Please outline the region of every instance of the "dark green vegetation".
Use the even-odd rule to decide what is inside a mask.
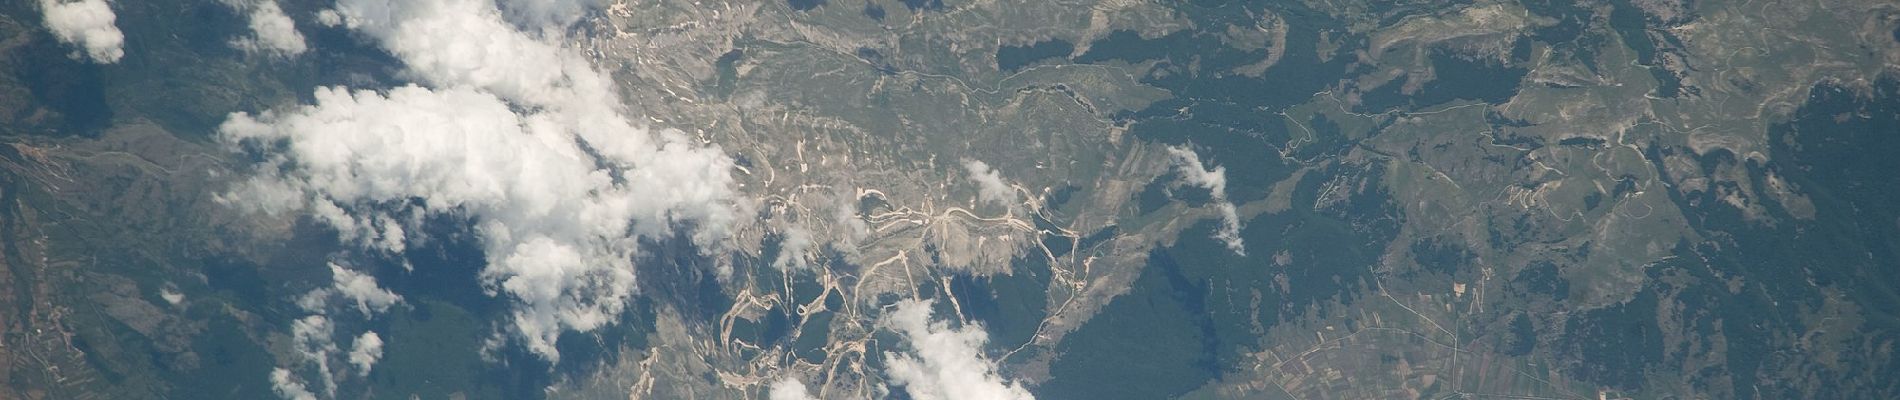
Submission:
[[[787,0],[788,5],[795,11],[806,11],[818,8],[827,2],[824,0]]]
[[[1016,260],[1013,274],[982,277],[959,275],[951,277],[950,292],[956,298],[965,317],[982,323],[994,347],[1008,350],[1029,342],[1042,320],[1048,302],[1046,290],[1051,274],[1046,259],[1041,257],[1029,257]]]
[[[1529,72],[1526,68],[1501,65],[1495,60],[1475,60],[1445,51],[1435,51],[1429,56],[1434,74],[1432,79],[1424,83],[1418,92],[1409,94],[1401,93],[1402,88],[1411,82],[1407,79],[1394,80],[1365,93],[1359,108],[1360,112],[1379,112],[1395,109],[1415,110],[1459,100],[1476,100],[1496,104],[1506,102],[1517,93],[1521,79]],[[1530,41],[1522,40],[1518,42],[1528,45]]]
[[[1184,278],[1179,267],[1164,251],[1151,255],[1151,263],[1127,294],[1119,297],[1080,330],[1070,336],[1058,350],[1062,355],[1051,371],[1056,378],[1037,388],[1042,396],[1054,398],[1168,398],[1193,389],[1220,372],[1215,360],[1218,344],[1213,323],[1206,314],[1206,289]],[[1141,382],[1145,384],[1131,387],[1123,382]]]
[[[1238,256],[1210,238],[1216,223],[1207,220],[1182,233],[1182,240],[1174,247],[1155,250],[1130,292],[1115,299],[1095,318],[1065,340],[1051,372],[1056,378],[1042,386],[1039,393],[1052,398],[1170,398],[1191,391],[1239,366],[1243,358],[1268,346],[1259,338],[1279,322],[1297,319],[1312,311],[1350,306],[1371,283],[1371,266],[1396,230],[1390,221],[1400,217],[1381,192],[1355,194],[1355,201],[1314,210],[1319,183],[1315,175],[1296,188],[1293,211],[1263,215],[1245,222],[1242,237],[1248,245],[1248,255]],[[1337,171],[1371,181],[1379,180],[1375,171]],[[1132,380],[1149,383],[1136,390],[1115,383]],[[1280,255],[1293,261],[1283,266],[1275,261]]]
[[[1739,398],[1852,397],[1854,393],[1891,393],[1900,387],[1890,380],[1875,378],[1900,373],[1900,362],[1869,347],[1900,340],[1900,318],[1891,307],[1868,306],[1852,317],[1860,323],[1850,331],[1870,336],[1865,344],[1827,349],[1842,358],[1833,363],[1793,363],[1778,354],[1800,345],[1777,332],[1823,329],[1831,323],[1808,315],[1828,312],[1831,296],[1843,296],[1868,305],[1900,305],[1900,214],[1891,205],[1900,204],[1900,181],[1891,174],[1900,170],[1900,159],[1891,156],[1900,150],[1900,77],[1887,73],[1865,89],[1849,89],[1825,83],[1814,86],[1792,120],[1772,128],[1772,162],[1741,161],[1726,153],[1706,156],[1707,163],[1743,164],[1759,189],[1772,173],[1803,189],[1813,201],[1813,218],[1797,218],[1773,196],[1759,195],[1768,211],[1786,224],[1768,225],[1751,222],[1733,208],[1718,207],[1712,190],[1672,195],[1694,227],[1717,239],[1677,249],[1684,261],[1651,271],[1652,276],[1688,276],[1692,283],[1659,283],[1650,290],[1681,299],[1691,320],[1654,322],[1666,327],[1726,337],[1729,371]],[[1667,371],[1632,362],[1665,357],[1661,354],[1648,354],[1649,359],[1618,359],[1586,364],[1618,369]],[[1809,374],[1844,374],[1830,384],[1776,378],[1790,372]],[[1706,349],[1671,348],[1662,362]],[[1740,276],[1745,281],[1739,290],[1722,285],[1723,276]],[[1622,381],[1625,387],[1638,387],[1638,381]]]
[[[1285,178],[1293,168],[1274,152],[1291,139],[1294,127],[1275,113],[1308,100],[1328,82],[1336,81],[1348,71],[1345,47],[1328,56],[1317,49],[1319,31],[1336,29],[1338,22],[1316,15],[1311,18],[1289,18],[1288,48],[1271,50],[1285,53],[1269,74],[1259,78],[1215,72],[1257,62],[1268,50],[1243,51],[1226,46],[1215,32],[1181,31],[1149,40],[1132,31],[1116,31],[1093,43],[1087,52],[1074,59],[1079,63],[1125,62],[1159,62],[1149,73],[1140,77],[1143,83],[1169,90],[1175,96],[1133,113],[1117,116],[1143,139],[1170,144],[1194,143],[1206,162],[1237,172],[1228,175],[1228,196],[1237,202],[1263,199],[1269,185]],[[1247,14],[1266,9],[1298,15],[1308,12],[1295,3],[1267,5],[1236,3],[1209,7],[1193,3],[1181,6],[1190,17],[1213,26],[1242,22]],[[1344,142],[1336,142],[1334,147],[1315,146],[1319,153],[1341,154]]]
[[[482,325],[474,316],[452,305],[435,301],[411,301],[414,306],[396,311],[386,317],[385,358],[371,374],[372,392],[378,397],[399,399],[417,395],[423,398],[447,398],[455,392],[472,398],[504,398],[503,381],[492,381],[478,372],[491,368],[481,358]]]
[[[1851,329],[1820,319],[1844,305],[1827,297],[1843,296],[1860,305],[1900,304],[1900,243],[1895,152],[1900,152],[1900,86],[1890,72],[1869,86],[1818,84],[1789,121],[1770,128],[1768,162],[1719,149],[1698,154],[1686,147],[1651,142],[1643,147],[1661,179],[1674,185],[1699,176],[1671,176],[1663,158],[1690,153],[1704,172],[1737,167],[1752,181],[1667,193],[1703,242],[1676,242],[1673,257],[1643,266],[1643,285],[1612,305],[1575,310],[1567,319],[1513,309],[1568,310],[1574,289],[1568,277],[1597,274],[1560,257],[1523,263],[1504,285],[1506,301],[1494,313],[1469,315],[1477,339],[1502,355],[1557,360],[1560,370],[1583,381],[1626,393],[1657,393],[1687,363],[1685,383],[1741,398],[1852,397],[1854,393],[1893,393],[1897,387],[1876,379],[1900,365],[1877,349],[1895,342],[1900,320],[1889,311],[1865,310]],[[1274,345],[1260,339],[1264,331],[1322,305],[1352,307],[1354,297],[1363,296],[1399,226],[1434,215],[1399,215],[1379,191],[1351,194],[1348,206],[1310,213],[1313,175],[1305,176],[1290,212],[1268,213],[1245,223],[1248,258],[1229,257],[1208,235],[1207,223],[1183,232],[1176,248],[1155,251],[1132,289],[1066,340],[1041,394],[1059,398],[1165,398],[1184,394],[1242,364],[1238,358]],[[1188,144],[1229,171],[1230,195],[1239,202],[1264,198],[1269,187],[1300,167],[1345,156],[1389,126],[1389,116],[1361,135],[1325,114],[1298,117],[1283,114],[1334,82],[1377,71],[1347,55],[1368,40],[1296,5],[1190,4],[1177,5],[1196,24],[1213,27],[1264,9],[1289,18],[1285,56],[1258,79],[1224,72],[1255,61],[1263,53],[1226,47],[1217,29],[1179,31],[1149,38],[1129,31],[1112,32],[1094,43],[1072,62],[1146,64],[1141,82],[1168,89],[1174,97],[1117,118],[1142,138],[1169,144]],[[1660,16],[1623,1],[1597,9],[1565,3],[1530,2],[1529,12],[1554,18],[1510,42],[1503,58],[1472,56],[1457,47],[1422,50],[1431,75],[1405,75],[1359,92],[1351,111],[1371,114],[1438,109],[1469,100],[1495,106],[1513,101],[1527,84],[1535,57],[1555,57],[1603,74],[1610,68],[1602,46],[1621,42],[1654,81],[1653,96],[1669,98],[1701,94],[1669,60],[1686,57],[1684,40],[1668,29],[1690,18]],[[1401,242],[1413,259],[1391,275],[1409,280],[1472,277],[1489,262],[1453,235]],[[1618,144],[1594,135],[1534,140],[1511,132],[1545,129],[1487,111],[1486,122],[1499,135],[1493,144],[1534,151],[1547,145],[1592,152],[1612,152]],[[1556,243],[1543,219],[1526,215],[1489,234],[1493,249]],[[1791,355],[1803,345],[1787,332],[1823,331],[1845,328],[1862,341],[1833,344],[1830,363]],[[1598,212],[1636,193],[1643,177],[1626,173],[1580,198],[1581,209]],[[1201,206],[1163,176],[1136,194],[1139,212],[1151,214],[1176,201]],[[998,59],[1005,70],[1040,58],[1046,44],[999,49]],[[1813,217],[1780,203],[1779,184],[1808,195]],[[1761,203],[1769,223],[1723,201],[1738,192]],[[1586,259],[1604,246],[1585,241],[1564,257]],[[1311,47],[1322,32],[1341,46],[1331,54]],[[1289,250],[1291,266],[1272,266],[1270,255]],[[1114,382],[1138,378],[1152,384],[1133,391]],[[1849,372],[1855,377],[1831,386],[1822,377]],[[1319,177],[1355,173],[1350,168],[1331,167]],[[1297,135],[1312,135],[1312,142],[1285,149]],[[1395,7],[1387,14],[1394,22],[1413,15]],[[1420,152],[1377,155],[1418,161]],[[1337,253],[1303,255],[1316,249]]]
[[[1052,39],[1025,46],[1003,46],[998,49],[995,56],[1000,70],[1007,71],[1016,71],[1026,66],[1038,61],[1051,58],[1066,57],[1074,51],[1074,46],[1068,42],[1060,39]]]

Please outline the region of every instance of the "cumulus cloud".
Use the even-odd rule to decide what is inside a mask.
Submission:
[[[1240,234],[1240,223],[1235,205],[1227,198],[1226,191],[1225,168],[1220,165],[1210,169],[1204,166],[1197,153],[1185,146],[1170,146],[1167,150],[1175,168],[1186,183],[1210,190],[1214,206],[1219,212],[1222,219],[1222,226],[1212,237],[1221,241],[1236,254],[1245,255],[1244,244]]]
[[[333,289],[338,294],[355,303],[357,309],[365,315],[384,312],[391,306],[401,301],[401,297],[379,286],[373,277],[342,267],[333,263],[329,265],[333,273]]]
[[[489,293],[515,300],[510,331],[533,352],[550,360],[559,360],[553,343],[564,330],[587,331],[613,322],[634,290],[632,258],[641,240],[668,237],[685,225],[696,244],[721,244],[741,214],[730,158],[716,147],[702,146],[678,130],[649,130],[632,123],[606,75],[595,70],[578,52],[555,45],[557,38],[525,33],[503,18],[495,3],[484,0],[340,0],[332,12],[336,22],[365,36],[404,62],[409,75],[427,86],[411,85],[383,91],[319,88],[311,105],[259,114],[234,113],[220,128],[221,139],[232,149],[258,155],[264,160],[249,178],[219,199],[257,212],[302,212],[336,228],[344,238],[368,249],[399,253],[425,215],[453,214],[471,219],[490,261],[479,274]]]
[[[379,287],[373,278],[332,264],[333,286],[314,289],[299,297],[297,303],[303,310],[312,313],[291,322],[291,349],[298,358],[292,364],[301,366],[302,371],[310,372],[314,382],[325,398],[335,397],[337,373],[331,366],[334,357],[338,357],[341,350],[335,340],[336,321],[331,318],[330,299],[339,296],[354,303],[355,307],[367,317],[384,311],[401,298]],[[383,342],[375,332],[364,332],[353,341],[348,353],[340,356],[354,368],[358,376],[366,376],[374,364],[382,357]],[[289,369],[279,369],[272,372],[273,385],[279,395],[288,399],[301,399],[303,395],[315,396],[301,380]]]
[[[332,338],[333,327],[329,319],[320,315],[310,315],[292,322],[292,342],[294,351],[302,357],[306,363],[316,371],[324,394],[328,397],[334,394],[336,387],[335,381],[331,379],[332,373],[329,362],[330,355],[336,352],[337,348]]]
[[[1005,182],[998,171],[981,161],[967,158],[962,160],[962,164],[968,174],[968,179],[977,184],[979,191],[979,199],[1001,205],[1008,205],[1013,199],[1014,193],[1010,185]]]
[[[95,62],[108,64],[118,62],[123,56],[124,35],[115,25],[116,15],[105,0],[83,0],[68,2],[57,0],[40,0],[45,25],[59,41],[83,48],[83,54]]]
[[[294,378],[289,370],[282,368],[276,368],[271,372],[270,379],[273,386],[273,390],[281,397],[288,400],[317,400],[318,398],[314,393],[310,392],[304,384]]]
[[[349,362],[354,365],[359,376],[367,376],[375,363],[379,361],[382,356],[383,342],[375,332],[365,332],[355,340],[348,355]]]
[[[857,243],[870,236],[871,230],[869,225],[860,215],[858,198],[847,195],[839,194],[836,203],[832,208],[833,220],[839,231],[834,235],[834,248],[846,254],[858,255]]]
[[[1007,382],[997,373],[995,364],[984,356],[982,350],[988,339],[985,331],[976,326],[950,327],[947,322],[930,320],[933,301],[903,300],[896,304],[895,309],[885,316],[884,324],[903,336],[910,349],[908,354],[885,352],[886,373],[894,383],[903,386],[911,398],[922,400],[972,400],[1033,399],[1032,395],[1018,382]]]
[[[414,75],[439,87],[470,87],[495,96],[512,105],[537,111],[520,117],[539,131],[550,131],[559,135],[541,135],[537,140],[586,144],[588,161],[606,166],[595,171],[615,174],[615,189],[638,188],[638,196],[623,196],[614,217],[629,216],[639,220],[633,227],[636,234],[652,236],[669,234],[675,222],[685,220],[702,222],[694,238],[711,240],[724,236],[738,214],[732,207],[735,183],[730,175],[732,160],[717,148],[699,145],[680,131],[669,129],[653,131],[635,125],[622,113],[623,106],[608,76],[596,70],[580,53],[521,32],[499,19],[490,3],[478,0],[425,0],[421,1],[343,0],[337,9],[347,26],[380,39],[382,46],[402,59]]]
[[[790,226],[783,229],[779,248],[779,252],[771,265],[775,268],[782,270],[795,269],[803,269],[807,267],[806,254],[814,244],[811,233],[806,229],[796,226]]]
[[[273,54],[288,57],[302,54],[308,49],[303,35],[297,30],[293,21],[274,0],[219,0],[240,13],[245,13],[249,21],[250,35],[232,41],[232,46],[248,52]]]
[[[182,293],[176,291],[170,287],[162,287],[159,294],[161,298],[169,304],[174,306],[178,306],[185,300],[186,296]]]
[[[769,400],[815,400],[803,383],[793,378],[782,378],[772,383],[769,390],[768,397]]]

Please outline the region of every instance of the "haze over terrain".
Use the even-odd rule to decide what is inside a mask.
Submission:
[[[0,1],[0,386],[3,399],[1029,399],[1614,398],[1841,399],[1900,398],[1900,156],[1900,4],[1877,0],[1059,1],[935,0],[8,0]]]

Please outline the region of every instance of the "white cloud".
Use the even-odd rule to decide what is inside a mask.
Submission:
[[[182,293],[176,291],[170,287],[164,287],[160,289],[159,296],[169,304],[174,306],[178,306],[185,300],[186,296]]]
[[[335,27],[342,24],[342,15],[333,9],[322,9],[317,14],[317,20],[319,24],[328,27]]]
[[[327,397],[334,394],[336,387],[329,364],[330,355],[336,352],[337,348],[332,338],[333,326],[329,319],[320,315],[312,315],[293,321],[292,326],[292,339],[294,351],[302,357],[306,363],[314,367],[321,380],[323,392]]]
[[[300,308],[306,311],[317,313],[322,313],[326,312],[329,298],[334,294],[334,290],[329,288],[324,288],[309,291],[298,297],[296,301]]]
[[[1226,191],[1225,168],[1220,165],[1208,170],[1204,165],[1196,152],[1184,146],[1169,146],[1167,150],[1176,169],[1186,183],[1198,186],[1209,190],[1213,201],[1222,219],[1222,226],[1213,236],[1216,240],[1221,240],[1230,250],[1240,255],[1245,255],[1244,243],[1240,235],[1240,223],[1235,205],[1228,200]]]
[[[274,390],[279,396],[288,400],[317,400],[318,398],[314,393],[310,392],[302,382],[296,380],[291,374],[289,370],[282,368],[276,368],[271,372],[270,379]]]
[[[804,384],[796,379],[787,377],[779,379],[771,384],[768,395],[768,400],[815,400]]]
[[[248,52],[273,54],[287,57],[303,54],[307,49],[304,37],[296,28],[293,20],[287,16],[274,0],[220,0],[225,4],[240,12],[247,14],[251,35],[232,41],[233,46]]]
[[[1171,146],[1166,149],[1182,177],[1187,183],[1202,187],[1210,190],[1215,198],[1224,200],[1226,195],[1225,167],[1218,166],[1207,170],[1197,154],[1193,150],[1183,146]]]
[[[1001,205],[1008,205],[1014,198],[1014,192],[1010,185],[1005,182],[998,171],[981,161],[967,158],[961,161],[968,174],[968,179],[977,184],[979,191],[979,199]]]
[[[355,340],[348,355],[349,362],[357,367],[356,371],[361,376],[367,376],[375,363],[379,361],[382,356],[383,342],[375,332],[365,332]]]
[[[549,43],[560,38],[540,38],[516,30],[498,17],[491,3],[477,0],[431,0],[394,2],[386,0],[343,0],[337,7],[347,26],[379,39],[384,47],[404,60],[412,74],[439,87],[472,87],[516,106],[536,111],[523,117],[540,129],[560,133],[540,139],[584,143],[600,157],[586,157],[590,164],[604,164],[624,175],[624,187],[640,188],[639,195],[625,201],[621,211],[641,220],[634,227],[637,234],[652,236],[669,234],[676,220],[701,221],[695,239],[720,239],[738,215],[731,206],[735,195],[731,159],[715,147],[701,146],[678,130],[651,131],[634,125],[622,112],[623,107],[609,77],[598,71],[578,52]]]
[[[359,310],[366,316],[386,311],[389,307],[401,301],[401,297],[379,286],[373,277],[340,266],[333,263],[329,265],[333,273],[333,289],[337,293],[354,302]]]
[[[846,194],[840,193],[835,196],[837,200],[832,208],[832,218],[837,230],[835,234],[831,235],[833,239],[832,248],[852,257],[859,255],[858,243],[864,239],[869,237],[871,233],[870,225],[860,216],[859,199]]]
[[[494,3],[482,0],[339,0],[334,12],[341,24],[366,36],[405,62],[409,75],[433,87],[407,86],[381,91],[318,88],[313,105],[255,115],[235,113],[220,127],[221,137],[230,148],[259,152],[265,159],[250,179],[219,199],[261,212],[304,212],[338,229],[344,238],[372,250],[399,252],[424,215],[454,214],[470,218],[491,262],[480,273],[485,287],[516,302],[511,330],[533,353],[558,361],[554,340],[565,330],[587,331],[613,322],[634,290],[633,257],[640,240],[672,236],[681,226],[692,225],[691,238],[701,245],[722,245],[745,206],[735,192],[731,159],[716,147],[700,145],[677,130],[647,130],[628,119],[608,77],[594,69],[579,53],[552,44],[556,39],[522,33],[504,19]]]
[[[108,64],[118,62],[123,56],[124,35],[115,25],[116,15],[105,0],[82,0],[70,2],[63,2],[59,0],[40,0],[45,25],[60,42],[82,47],[85,55],[95,62]]]
[[[1240,225],[1236,207],[1233,203],[1224,200],[1216,205],[1221,215],[1223,223],[1220,229],[1212,236],[1216,239],[1220,240],[1232,251],[1238,255],[1245,256],[1244,240],[1239,236]]]
[[[341,350],[335,341],[336,322],[330,318],[330,299],[339,295],[354,302],[358,310],[368,317],[381,312],[400,301],[400,297],[379,287],[372,277],[331,264],[333,282],[331,286],[312,290],[298,297],[296,301],[300,308],[311,313],[291,322],[291,349],[298,359],[288,362],[312,372],[324,398],[335,398],[338,372],[332,370],[331,363]],[[356,338],[343,360],[354,366],[358,376],[366,376],[382,355],[383,341],[373,332],[365,332]],[[273,389],[282,397],[293,400],[318,398],[305,383],[294,376],[290,369],[278,368],[272,372]]]
[[[982,350],[988,339],[986,332],[977,326],[949,327],[946,321],[931,321],[932,301],[907,300],[898,301],[893,311],[885,315],[885,325],[903,335],[910,349],[908,354],[885,352],[886,373],[894,383],[902,385],[912,398],[920,400],[972,400],[1033,399],[1032,395],[1017,382],[1007,382],[997,373],[995,364],[984,356]]]
[[[795,226],[788,226],[782,230],[782,238],[780,243],[779,252],[771,265],[781,271],[789,269],[803,269],[807,267],[806,254],[814,244],[811,233],[805,228]]]

